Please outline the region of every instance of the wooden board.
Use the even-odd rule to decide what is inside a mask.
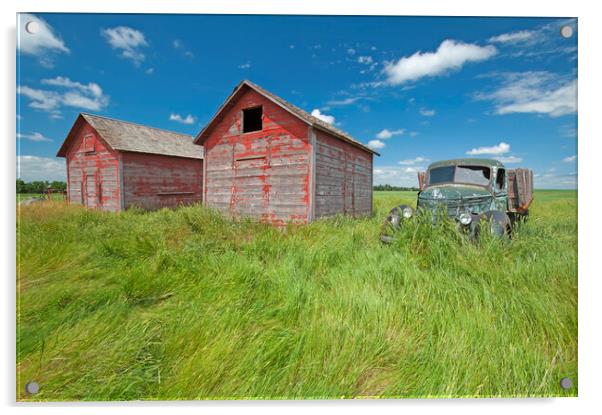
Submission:
[[[533,174],[532,170],[520,168],[512,170],[508,170],[508,187],[509,209],[512,212],[523,213],[527,211],[533,199]]]

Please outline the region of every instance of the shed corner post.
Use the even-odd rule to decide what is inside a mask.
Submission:
[[[202,171],[201,186],[201,206],[207,206],[207,157],[206,148],[204,145],[203,147]]]
[[[310,223],[315,220],[315,209],[316,187],[316,169],[317,171],[316,161],[317,143],[315,131],[312,125],[309,125],[308,130],[308,136],[310,147],[311,154],[310,155],[310,180],[309,193],[310,191],[309,199],[308,218],[307,222]]]
[[[118,177],[119,185],[120,191],[119,189],[120,203],[119,210],[124,212],[125,208],[125,194],[124,177],[123,154],[122,152],[118,152]]]
[[[370,190],[370,217],[372,217],[374,213],[374,155],[373,152],[370,156],[370,175],[371,179]]]
[[[68,154],[65,155],[66,175],[66,181],[67,179],[66,186],[66,190],[67,194],[66,195],[66,199],[68,204],[71,204],[71,186],[70,171],[69,173],[70,167],[70,159]]]

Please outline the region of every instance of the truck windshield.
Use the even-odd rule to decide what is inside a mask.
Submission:
[[[429,173],[429,180],[428,184],[432,185],[444,183],[460,183],[473,184],[487,186],[490,180],[490,168],[485,166],[471,166],[461,165],[455,166],[444,166],[431,169]]]

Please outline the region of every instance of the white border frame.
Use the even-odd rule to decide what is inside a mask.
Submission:
[[[4,277],[2,314],[6,325],[2,342],[1,401],[8,413],[19,412],[30,414],[78,414],[82,412],[97,414],[124,405],[131,413],[163,414],[168,407],[183,413],[239,411],[254,413],[304,413],[309,410],[323,412],[335,410],[357,413],[373,410],[395,413],[419,409],[431,413],[440,412],[468,414],[522,412],[542,410],[549,414],[582,411],[602,407],[600,388],[602,346],[599,321],[602,311],[599,296],[602,286],[598,263],[601,229],[599,212],[602,200],[599,179],[599,159],[602,137],[598,112],[601,67],[600,56],[601,46],[594,43],[602,40],[602,26],[595,2],[550,0],[543,2],[527,2],[523,0],[506,0],[502,2],[490,2],[466,0],[434,0],[423,2],[373,0],[369,1],[349,0],[344,2],[316,0],[293,1],[285,0],[263,0],[257,3],[241,0],[192,2],[188,0],[155,1],[143,0],[95,0],[80,2],[65,0],[42,1],[30,0],[6,0],[0,3],[3,34],[1,76],[5,93],[1,103],[0,118],[5,133],[2,140],[4,177],[0,194],[4,195],[2,245],[3,263],[8,264]],[[579,398],[537,399],[469,399],[346,401],[227,401],[120,403],[82,404],[29,404],[15,403],[15,218],[16,143],[13,139],[15,132],[15,79],[16,12],[40,12],[171,13],[385,15],[492,16],[539,16],[578,17],[579,43],[579,189],[579,222],[586,225],[579,228]]]

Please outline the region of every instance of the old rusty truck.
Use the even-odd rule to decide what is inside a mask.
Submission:
[[[428,213],[434,225],[445,215],[456,222],[459,228],[473,238],[477,238],[481,231],[486,229],[495,235],[510,237],[515,223],[528,217],[529,207],[533,199],[533,171],[524,168],[508,169],[498,160],[466,158],[441,161],[430,164],[425,172],[418,172],[419,191],[417,197],[417,209],[407,205],[400,205],[392,209],[386,217],[381,234],[381,240],[386,243],[394,242],[396,232],[408,221],[412,220],[416,216]]]

